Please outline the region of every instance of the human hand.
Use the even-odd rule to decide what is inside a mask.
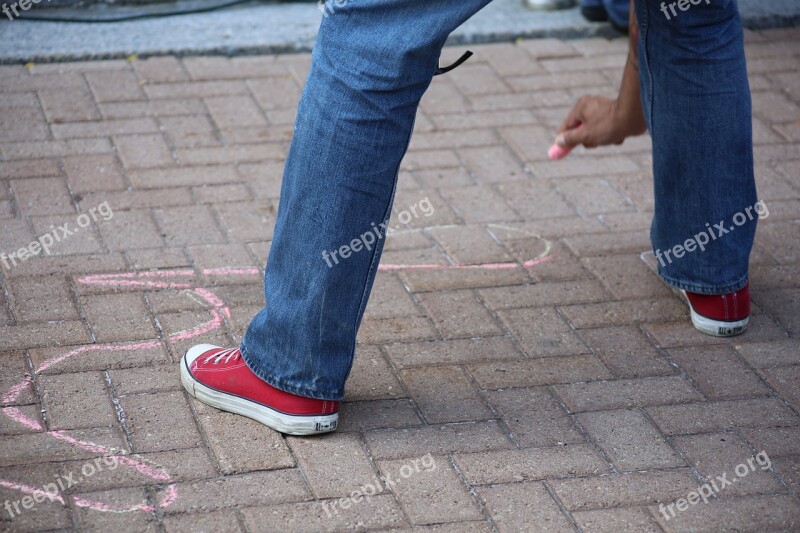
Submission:
[[[573,148],[578,145],[582,145],[588,148],[614,144],[622,144],[627,137],[645,133],[647,129],[643,114],[639,106],[625,106],[619,105],[619,101],[597,96],[584,96],[577,103],[570,112],[559,130],[555,145],[551,150],[551,155],[555,158],[563,157]]]

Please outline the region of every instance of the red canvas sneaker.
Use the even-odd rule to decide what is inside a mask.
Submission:
[[[750,305],[749,282],[745,287],[737,291],[720,295],[704,295],[686,291],[682,291],[688,302],[691,312],[691,317],[694,327],[700,331],[709,335],[721,337],[735,336],[743,333],[749,324]]]
[[[339,402],[309,398],[292,394],[273,387],[259,378],[247,367],[239,349],[224,349],[210,344],[202,344],[190,348],[183,357],[181,363],[181,382],[188,392],[199,401],[219,409],[248,417],[264,424],[279,432],[294,435],[307,435],[330,432],[337,428]]]

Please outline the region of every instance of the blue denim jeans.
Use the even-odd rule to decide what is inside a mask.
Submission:
[[[331,400],[341,400],[354,357],[356,337],[377,269],[384,240],[376,237],[367,249],[367,232],[380,235],[380,227],[390,216],[399,166],[409,142],[419,101],[430,83],[447,35],[491,0],[347,0],[327,4],[313,56],[312,66],[299,106],[295,130],[285,168],[278,215],[265,276],[266,305],[253,319],[240,346],[245,360],[256,375],[277,388],[303,396]],[[640,7],[642,22],[642,88],[654,141],[657,204],[653,232],[654,244],[664,247],[682,242],[708,221],[714,221],[754,199],[750,129],[750,110],[741,34],[735,4],[714,0],[714,6],[725,4],[724,15],[714,8],[714,25],[684,24],[703,16],[699,7],[677,26],[659,18],[656,4]],[[666,280],[679,287],[706,292],[734,290],[745,282],[752,232],[742,231],[726,242],[718,241],[703,254],[690,254],[661,271]],[[332,252],[348,246],[333,259]]]

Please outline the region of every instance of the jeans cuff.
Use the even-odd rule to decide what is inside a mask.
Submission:
[[[749,277],[746,273],[739,281],[726,285],[716,285],[700,284],[672,278],[662,273],[659,268],[658,275],[669,285],[676,288],[690,292],[707,295],[719,295],[726,294],[737,291],[745,287],[749,281]]]
[[[263,367],[259,361],[249,356],[243,339],[240,348],[242,357],[249,369],[260,379],[270,385],[278,389],[288,393],[309,398],[332,401],[341,401],[344,395],[342,391],[335,392],[315,390],[279,379],[269,374]]]

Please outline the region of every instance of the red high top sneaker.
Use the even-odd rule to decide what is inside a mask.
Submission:
[[[183,357],[180,365],[182,384],[191,395],[201,402],[222,410],[249,417],[282,433],[294,435],[308,435],[333,431],[337,428],[339,402],[298,396],[273,387],[256,376],[247,366],[238,349],[224,349],[210,344],[202,344],[190,348]]]
[[[743,333],[749,324],[750,305],[749,282],[745,287],[737,291],[721,295],[703,295],[682,290],[689,304],[692,322],[695,328],[702,332],[713,336],[724,337],[735,336]]]

